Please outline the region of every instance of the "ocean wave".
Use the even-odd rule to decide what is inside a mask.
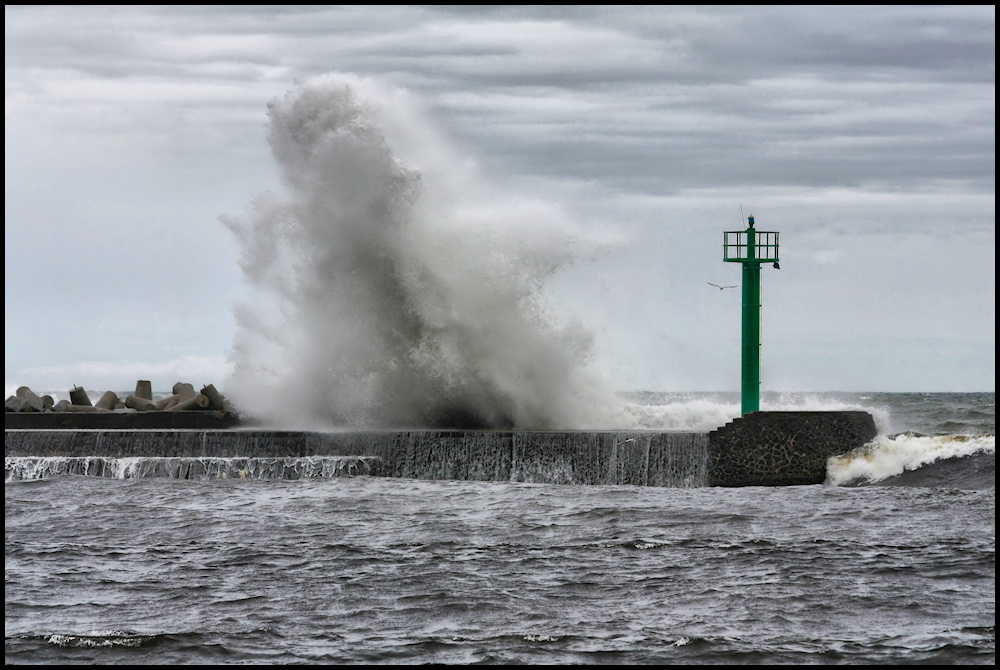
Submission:
[[[907,472],[913,472],[939,462],[981,454],[995,455],[995,435],[962,435],[958,434],[931,436],[911,432],[888,436],[880,436],[863,447],[842,455],[830,458],[827,464],[827,483],[833,485],[843,485],[880,482]]]
[[[740,415],[739,403],[728,403],[705,397],[691,397],[685,399],[671,401],[665,404],[646,404],[627,402],[622,408],[618,425],[641,430],[659,430],[693,432],[705,432],[714,430],[724,425]]]
[[[47,642],[62,647],[98,648],[103,647],[142,647],[155,641],[163,635],[146,635],[127,630],[109,630],[105,631],[92,631],[85,634],[52,634],[43,637]]]

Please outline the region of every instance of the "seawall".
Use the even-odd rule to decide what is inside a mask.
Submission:
[[[350,431],[320,432],[264,430],[251,428],[197,427],[183,422],[185,411],[165,419],[174,427],[83,427],[95,414],[71,415],[79,421],[76,428],[10,428],[4,430],[8,477],[12,458],[91,459],[85,464],[71,462],[63,472],[88,472],[94,460],[127,459],[242,459],[243,468],[250,458],[255,467],[296,468],[295,459],[350,458],[361,474],[406,478],[683,487],[690,486],[774,486],[820,484],[826,480],[826,459],[861,446],[876,436],[874,421],[867,412],[760,412],[748,415],[712,432],[600,431]]]
[[[302,459],[332,457],[364,457],[367,473],[377,476],[464,480],[655,486],[704,486],[707,482],[707,433],[448,431],[368,431],[312,432],[254,430],[6,430],[5,435],[5,457],[104,458],[154,458],[168,456],[178,458]]]

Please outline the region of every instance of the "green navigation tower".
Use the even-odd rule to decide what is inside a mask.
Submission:
[[[742,263],[742,360],[741,413],[745,415],[759,410],[760,382],[760,269],[761,263],[771,263],[775,269],[779,269],[778,244],[778,233],[758,231],[754,229],[754,218],[751,214],[748,218],[748,228],[744,231],[724,231],[724,261]]]

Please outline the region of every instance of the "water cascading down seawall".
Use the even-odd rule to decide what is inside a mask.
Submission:
[[[5,429],[5,468],[7,481],[68,474],[120,477],[161,476],[185,478],[230,477],[281,479],[362,475],[400,478],[672,487],[730,486],[773,486],[819,484],[825,480],[827,459],[862,446],[876,436],[874,421],[867,412],[755,412],[711,432],[578,431],[449,431],[445,430],[308,432],[253,429]]]
[[[707,433],[446,431],[380,431],[308,432],[253,430],[111,430],[53,431],[7,430],[6,435],[7,478],[24,478],[30,471],[39,474],[100,474],[122,476],[159,473],[165,476],[223,476],[265,478],[292,478],[359,474],[390,477],[567,484],[613,484],[679,487],[708,485]],[[11,473],[13,457],[24,473]]]

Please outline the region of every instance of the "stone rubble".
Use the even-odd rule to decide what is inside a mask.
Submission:
[[[55,402],[51,395],[38,395],[26,386],[19,387],[14,394],[6,399],[4,412],[152,412],[163,411],[168,412],[204,410],[228,412],[233,411],[227,401],[212,384],[205,385],[198,393],[192,384],[184,382],[175,382],[170,395],[155,399],[149,380],[138,380],[134,393],[122,398],[113,391],[105,391],[96,403],[92,402],[86,391],[81,386],[74,387],[69,393],[69,398]]]

